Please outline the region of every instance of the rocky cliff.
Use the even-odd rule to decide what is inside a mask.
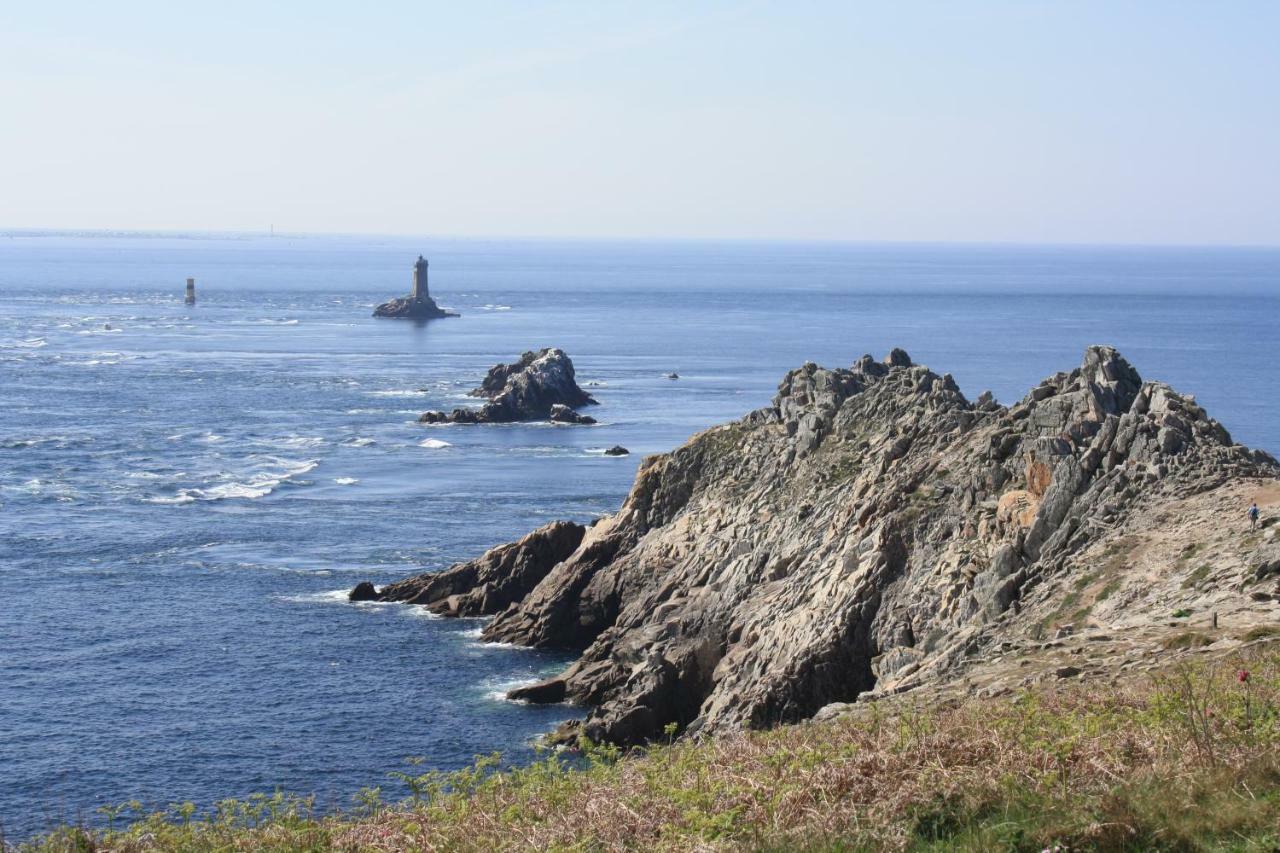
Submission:
[[[929,686],[998,692],[1038,678],[1087,676],[1133,665],[1194,635],[1216,644],[1217,619],[1238,626],[1276,620],[1280,548],[1272,521],[1280,469],[1272,456],[1240,446],[1192,399],[1159,382],[1147,382],[1111,347],[1091,347],[1079,368],[1049,377],[1014,406],[1000,406],[987,393],[969,402],[949,375],[938,375],[897,349],[881,362],[866,355],[846,370],[806,365],[784,377],[772,405],[697,435],[676,451],[646,459],[621,510],[586,529],[544,529],[439,575],[424,575],[382,591],[451,612],[495,615],[484,631],[485,640],[581,650],[581,657],[560,676],[512,695],[530,701],[572,701],[592,707],[587,719],[559,733],[621,743],[640,743],[672,724],[689,734],[799,720],[829,706]],[[1264,509],[1262,530],[1250,531],[1244,509],[1255,498]]]

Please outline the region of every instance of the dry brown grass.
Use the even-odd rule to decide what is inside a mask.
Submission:
[[[521,770],[425,779],[417,804],[371,805],[364,816],[317,818],[285,815],[257,827],[153,817],[109,838],[69,832],[40,849],[69,850],[74,835],[82,849],[272,849],[424,850],[1017,849],[1038,850],[1058,844],[1074,849],[1278,849],[1280,832],[1280,654],[1274,644],[1234,660],[1181,666],[1149,681],[1118,687],[1083,684],[1026,694],[1014,701],[974,700],[943,706],[906,701],[873,705],[835,721],[670,745],[622,757],[609,750],[587,750],[586,766],[570,767],[558,756]]]

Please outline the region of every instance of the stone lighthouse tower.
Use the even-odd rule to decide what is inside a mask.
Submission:
[[[414,301],[423,301],[429,299],[428,276],[428,261],[420,254],[414,266],[413,279],[413,286],[411,296]]]
[[[374,317],[407,318],[421,321],[438,318],[460,316],[455,313],[440,308],[429,295],[428,278],[428,261],[420,254],[413,267],[413,284],[411,293],[406,296],[393,299],[378,306],[374,312]]]

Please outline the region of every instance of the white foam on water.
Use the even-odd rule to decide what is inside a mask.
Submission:
[[[485,696],[493,701],[506,702],[516,704],[528,704],[522,701],[512,700],[507,697],[508,692],[518,688],[531,686],[538,683],[541,679],[525,677],[527,678],[509,679],[497,681],[488,681],[483,684],[486,689]]]
[[[270,494],[281,484],[310,471],[319,465],[318,459],[299,462],[270,458],[269,462],[285,466],[283,471],[265,471],[247,478],[243,481],[231,481],[208,487],[181,489],[175,496],[154,496],[146,499],[149,503],[166,504],[181,504],[196,501],[214,501],[232,499],[256,499]]]
[[[368,391],[364,393],[370,396],[381,397],[416,397],[423,396],[428,392],[420,389],[389,389],[387,390]]]
[[[321,592],[283,596],[279,596],[278,600],[294,603],[315,604],[350,604],[349,597],[350,589],[340,589]]]
[[[175,496],[155,496],[146,498],[145,502],[160,505],[180,505],[194,502],[196,498],[189,494],[181,493]]]
[[[376,439],[365,437],[358,437],[346,440],[342,443],[347,446],[358,447],[364,447],[372,445],[376,443]]]
[[[439,449],[451,447],[451,443],[439,439],[429,438],[418,443],[418,446],[430,449]]]
[[[359,482],[359,478],[349,477],[338,477],[333,480],[334,483],[340,485],[353,485]]]
[[[318,436],[299,436],[295,435],[286,438],[280,442],[281,445],[292,448],[304,448],[317,447],[325,443],[325,439]]]

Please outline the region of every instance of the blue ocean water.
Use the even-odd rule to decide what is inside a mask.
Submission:
[[[939,372],[951,372],[970,398],[987,388],[1010,403],[1045,375],[1075,366],[1088,343],[1116,344],[1143,374],[1190,392],[1242,442],[1280,453],[1280,402],[1277,397],[1280,250],[805,245],[32,234],[0,234],[0,828],[14,840],[61,820],[96,820],[95,806],[135,798],[154,806],[283,789],[343,807],[363,785],[401,794],[385,775],[410,755],[447,769],[497,749],[517,761],[530,757],[530,740],[576,711],[518,706],[500,699],[505,688],[558,669],[564,655],[478,644],[479,621],[434,619],[413,606],[346,604],[343,592],[362,579],[384,582],[467,558],[557,517],[583,521],[617,508],[643,455],[673,448],[695,431],[765,404],[785,371],[809,360],[835,366],[900,345]],[[418,412],[459,405],[491,364],[544,345],[564,347],[600,402],[597,427],[421,427]],[[432,294],[464,317],[421,326],[369,317],[375,302],[408,291],[411,263],[420,251],[431,259]],[[181,303],[185,277],[198,278],[198,305]],[[615,443],[633,450],[618,460],[599,453]]]

